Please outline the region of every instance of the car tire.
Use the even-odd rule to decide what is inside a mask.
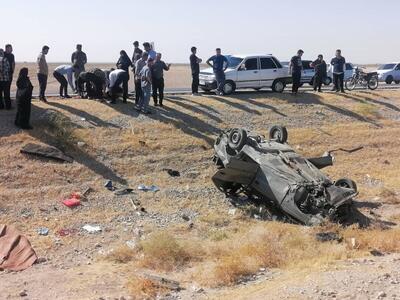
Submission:
[[[328,77],[327,77],[323,80],[323,84],[326,86],[329,86],[332,82],[332,78]]]
[[[392,84],[393,80],[393,76],[389,75],[386,79],[385,81],[387,85],[388,83],[389,85]]]
[[[227,95],[231,94],[235,91],[236,87],[234,82],[230,80],[228,81],[226,81],[223,87],[223,91],[225,95]]]
[[[275,140],[280,143],[283,144],[287,142],[288,137],[288,133],[286,128],[287,127],[276,125],[272,127],[269,132],[269,137],[271,140]]]
[[[228,144],[231,149],[238,151],[240,151],[247,142],[247,133],[245,130],[241,129],[232,129],[228,137]]]
[[[283,81],[278,79],[273,82],[272,87],[273,92],[282,93],[284,90],[286,86],[286,85]]]
[[[347,178],[344,178],[340,179],[335,182],[335,186],[341,187],[348,188],[352,189],[357,192],[357,187],[356,183],[352,180]]]
[[[395,84],[399,84],[400,82],[398,79],[397,81],[396,79]]]

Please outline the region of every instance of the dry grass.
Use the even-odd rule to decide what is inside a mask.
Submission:
[[[136,256],[136,252],[132,249],[127,246],[121,246],[108,253],[105,258],[106,260],[118,263],[127,263],[133,260]]]
[[[384,199],[382,200],[386,203],[391,204],[400,204],[400,197],[397,193],[390,189],[386,188],[382,188],[379,194],[380,197]]]
[[[138,276],[134,276],[127,282],[126,287],[132,295],[133,299],[137,300],[146,299],[154,299],[158,296],[160,296],[167,293],[169,290],[163,287],[161,287],[151,280],[147,278],[145,278]]]
[[[379,108],[375,105],[368,103],[360,103],[355,107],[355,111],[361,115],[365,117],[374,118],[380,118]]]

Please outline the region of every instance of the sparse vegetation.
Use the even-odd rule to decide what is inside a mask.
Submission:
[[[127,283],[126,286],[132,296],[134,300],[150,299],[154,299],[158,296],[162,295],[168,292],[169,290],[156,284],[155,282],[147,278],[144,278],[140,276],[134,275],[136,276],[131,277]]]
[[[105,259],[113,262],[120,263],[127,263],[131,261],[135,258],[136,252],[132,249],[127,246],[120,246],[112,251],[106,255]]]

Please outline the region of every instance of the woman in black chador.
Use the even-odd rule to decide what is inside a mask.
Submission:
[[[23,129],[34,129],[30,125],[31,103],[33,87],[30,80],[28,76],[28,69],[23,67],[20,71],[19,76],[17,82],[17,92],[16,96],[17,104],[17,112],[15,121],[15,125]]]

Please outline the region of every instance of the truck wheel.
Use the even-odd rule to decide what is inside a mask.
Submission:
[[[271,128],[269,133],[269,137],[271,140],[275,140],[279,143],[286,143],[288,138],[288,133],[286,127],[277,125],[276,125]]]
[[[356,183],[352,180],[347,178],[343,178],[341,179],[340,179],[335,182],[335,186],[347,188],[352,189],[357,192],[357,187]]]
[[[387,77],[385,82],[387,83],[385,84],[390,84],[388,85],[392,84],[393,80],[393,75],[392,77],[391,75]]]
[[[230,133],[228,137],[228,144],[231,149],[235,150],[240,151],[246,143],[247,141],[247,133],[245,130],[241,129],[233,129]]]
[[[226,81],[224,85],[223,90],[224,94],[228,95],[231,94],[235,91],[236,87],[234,82],[232,81]]]
[[[284,90],[286,85],[283,81],[278,79],[273,82],[272,87],[273,92],[282,93]]]

